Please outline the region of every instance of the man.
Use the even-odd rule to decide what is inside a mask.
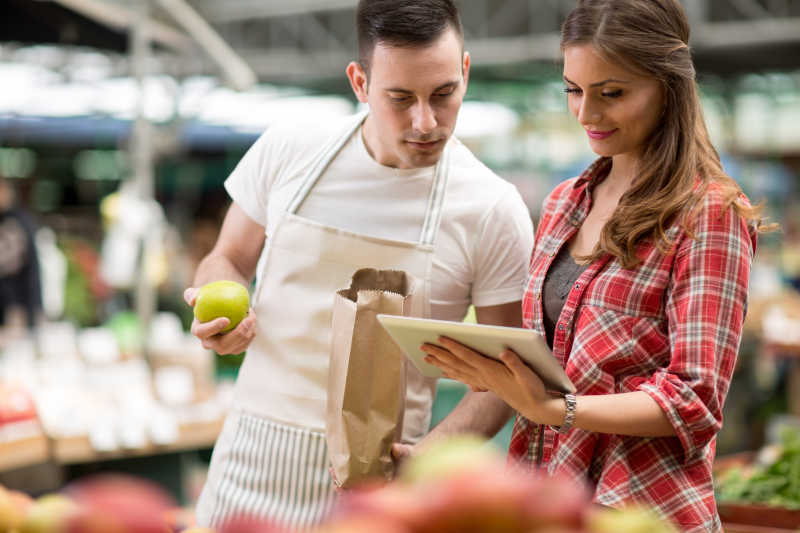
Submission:
[[[313,524],[327,511],[333,498],[326,457],[324,424],[331,313],[335,290],[348,286],[352,273],[362,267],[403,269],[423,281],[432,318],[461,320],[472,302],[480,322],[516,326],[521,325],[520,300],[533,240],[530,216],[517,191],[478,162],[452,135],[467,83],[471,59],[463,50],[463,35],[459,15],[451,0],[360,0],[357,10],[359,58],[345,69],[358,100],[369,105],[369,114],[350,118],[339,124],[270,128],[249,151],[224,185],[233,199],[214,249],[199,265],[194,287],[219,279],[232,279],[248,285],[255,274],[257,281],[250,315],[231,332],[218,335],[228,322],[225,317],[191,327],[207,348],[226,354],[248,350],[236,383],[235,403],[216,446],[197,512],[199,524],[216,526],[238,514],[258,515],[294,526]],[[491,393],[469,393],[451,414],[426,438],[467,431],[493,436],[509,418],[511,410]],[[407,455],[428,429],[435,383],[410,369],[403,439],[392,451],[397,458]],[[189,288],[184,297],[193,305],[197,288]]]
[[[0,176],[0,326],[8,325],[15,326],[17,318],[28,327],[33,327],[42,314],[42,301],[39,265],[34,236],[35,232],[34,224],[24,209],[15,207],[15,194],[13,186],[5,177]]]

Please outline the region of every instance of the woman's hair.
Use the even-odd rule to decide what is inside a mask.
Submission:
[[[722,192],[726,208],[732,206],[741,217],[755,223],[760,230],[765,228],[760,214],[761,206],[752,207],[742,200],[741,189],[735,181],[725,174],[717,152],[711,143],[703,115],[689,45],[689,23],[679,0],[581,0],[563,24],[561,38],[562,51],[571,46],[589,44],[604,58],[633,72],[658,79],[663,87],[664,107],[660,122],[646,141],[634,183],[621,199],[613,215],[606,223],[597,246],[587,259],[594,260],[606,254],[617,257],[624,268],[632,268],[641,262],[636,255],[636,245],[649,238],[665,253],[673,244],[664,231],[677,216],[685,215],[702,206],[701,200],[710,184],[715,183]],[[685,228],[691,233],[688,215],[684,220]]]

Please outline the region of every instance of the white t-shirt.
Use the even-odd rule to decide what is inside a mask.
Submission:
[[[431,313],[434,319],[461,320],[471,303],[478,307],[496,305],[521,300],[533,243],[533,228],[529,212],[515,187],[499,177],[477,160],[465,146],[453,137],[451,144],[450,167],[439,231],[435,244],[432,277]],[[379,165],[366,151],[360,129],[350,139],[322,175],[299,208],[298,215],[327,225],[382,238],[419,242],[435,167],[406,170]],[[327,127],[275,126],[266,131],[249,150],[225,183],[228,193],[250,218],[264,227],[269,236],[310,169],[311,164],[320,149],[341,126],[337,124]]]

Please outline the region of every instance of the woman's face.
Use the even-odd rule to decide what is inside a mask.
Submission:
[[[638,156],[641,152],[645,142],[658,124],[662,111],[664,99],[662,85],[656,78],[643,77],[619,66],[609,63],[600,56],[591,44],[569,46],[564,53],[564,78],[570,111],[575,115],[587,134],[592,150],[599,155],[608,157],[625,154]]]

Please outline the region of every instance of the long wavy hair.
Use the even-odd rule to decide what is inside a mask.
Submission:
[[[632,268],[641,263],[636,254],[637,245],[650,238],[662,252],[667,252],[673,244],[665,231],[677,217],[683,215],[684,226],[691,236],[691,212],[702,205],[701,200],[712,182],[721,189],[726,207],[733,207],[739,215],[756,226],[760,231],[774,229],[774,225],[767,226],[761,216],[761,205],[753,207],[744,199],[739,185],[724,172],[718,153],[711,144],[702,111],[689,44],[690,26],[679,0],[581,0],[564,21],[561,36],[561,52],[570,46],[590,44],[605,59],[638,74],[653,77],[661,82],[665,99],[663,116],[644,146],[637,170],[638,174],[630,189],[622,196],[616,209],[603,228],[599,242],[590,256],[583,259],[593,261],[609,253],[618,259],[624,268]]]

